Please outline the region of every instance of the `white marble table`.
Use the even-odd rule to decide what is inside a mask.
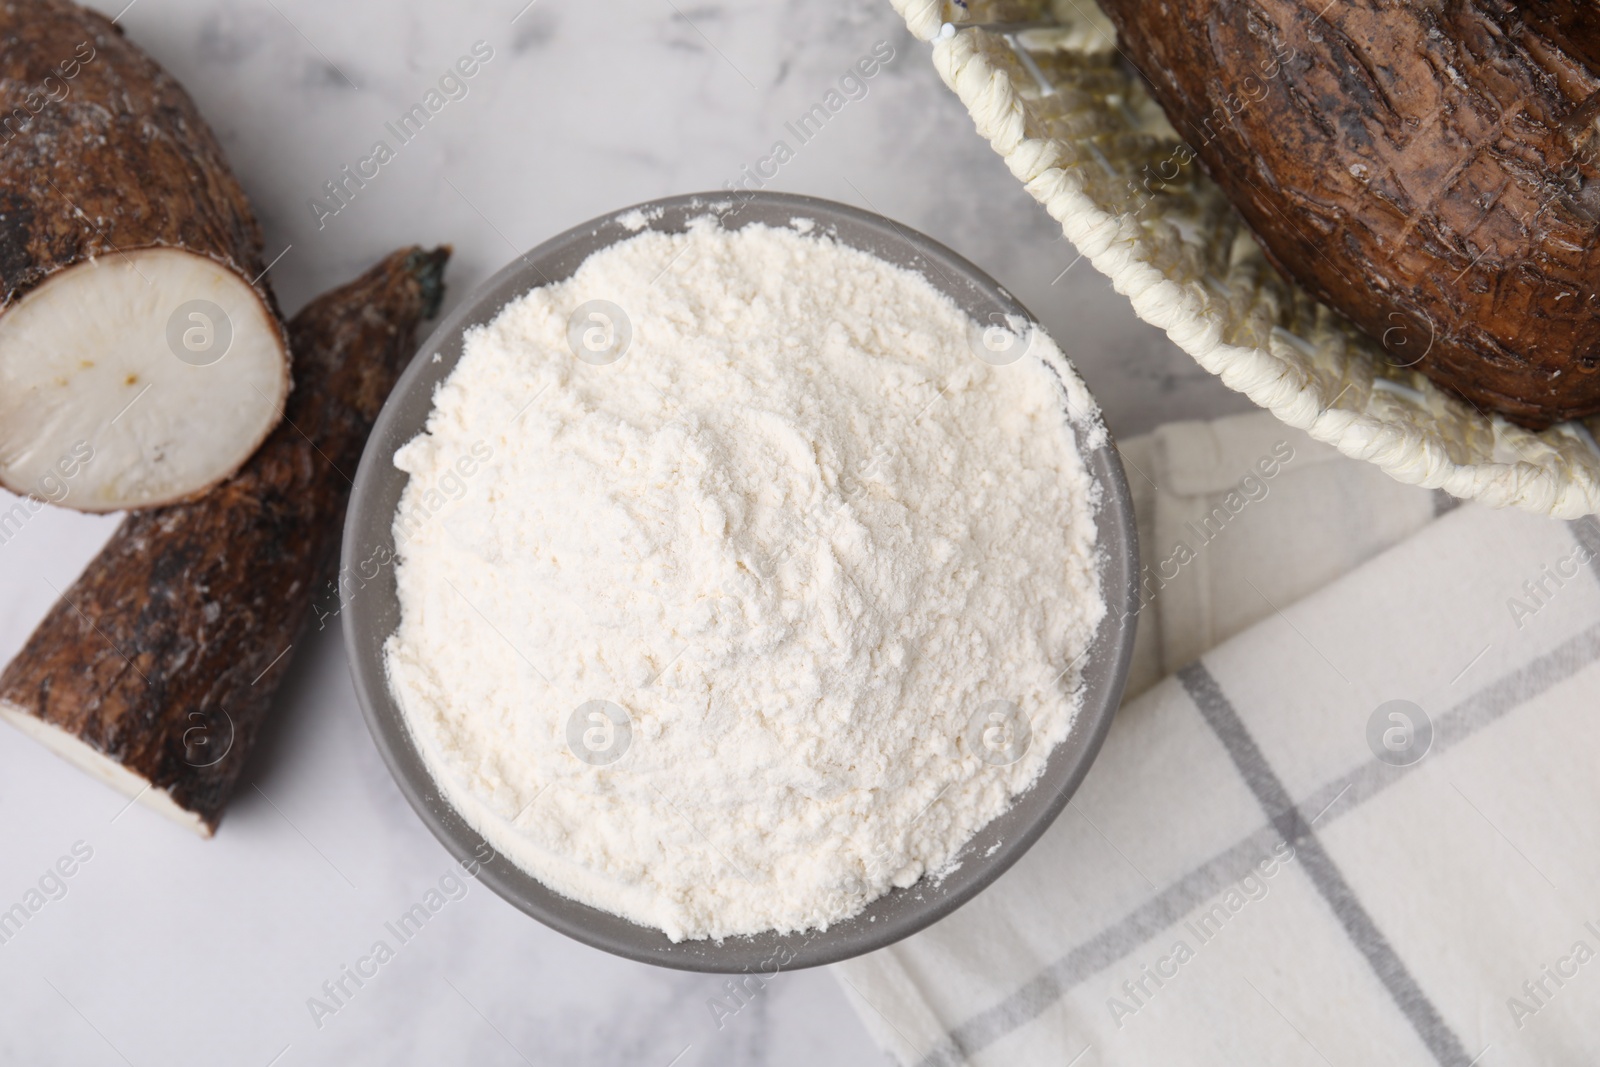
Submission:
[[[641,199],[720,187],[769,158],[781,138],[794,152],[765,186],[818,195],[880,211],[946,242],[992,273],[1038,313],[1079,364],[1118,434],[1138,433],[1170,418],[1207,417],[1247,408],[1127,308],[1005,171],[883,0],[822,4],[656,0],[481,0],[451,4],[286,0],[137,0],[121,19],[129,34],[186,84],[221,139],[262,218],[275,286],[288,312],[404,243],[452,243],[452,302],[521,250],[586,218]],[[253,1065],[317,1063],[864,1064],[882,1059],[831,976],[821,971],[786,974],[719,1029],[707,1005],[722,981],[626,963],[553,934],[474,883],[331,1016],[315,1020],[307,1004],[452,866],[394,787],[361,722],[336,630],[305,639],[243,789],[214,841],[197,841],[0,726],[0,910],[19,900],[76,844],[93,855],[0,951],[0,1063]],[[9,656],[118,521],[46,510],[0,548],[0,656]],[[373,143],[479,40],[493,57],[340,211],[320,218],[308,202]],[[882,40],[895,58],[803,145],[786,129]],[[126,0],[95,4],[115,15]]]

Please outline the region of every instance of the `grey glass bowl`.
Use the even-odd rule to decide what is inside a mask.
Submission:
[[[520,257],[481,286],[439,324],[399,381],[377,420],[356,476],[344,533],[341,581],[343,630],[358,698],[380,753],[420,818],[459,861],[483,861],[478,878],[512,905],[572,938],[623,957],[684,970],[734,973],[794,969],[830,963],[882,948],[946,916],[976,895],[1019,859],[1065,807],[1102,745],[1122,695],[1132,653],[1138,570],[1135,520],[1122,467],[1111,441],[1091,450],[1079,428],[1079,445],[1102,491],[1097,516],[1101,584],[1109,608],[1083,665],[1086,698],[1069,736],[1052,751],[1040,780],[961,849],[959,867],[936,884],[927,879],[881,897],[859,915],[821,931],[673,942],[662,932],[560,896],[486,846],[478,834],[442,796],[387,685],[381,646],[401,621],[394,579],[392,521],[408,477],[391,463],[396,450],[424,428],[436,386],[452,372],[461,353],[464,330],[491,321],[505,305],[534,287],[569,277],[592,252],[633,235],[642,216],[651,230],[682,232],[693,218],[717,214],[726,228],[762,223],[786,228],[796,219],[814,220],[813,231],[918,272],[980,323],[1004,321],[1000,316],[1033,317],[1010,294],[970,263],[926,237],[877,215],[828,201],[774,192],[675,196],[615,212],[554,237]]]

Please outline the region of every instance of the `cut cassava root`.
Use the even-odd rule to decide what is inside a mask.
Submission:
[[[24,104],[0,119],[0,423],[0,485],[25,494],[80,445],[93,452],[60,504],[91,512],[155,506],[192,496],[237,470],[276,425],[289,389],[287,344],[274,300],[264,281],[260,229],[210,130],[184,90],[103,16],[63,0],[0,3],[0,98]]]
[[[1177,129],[1253,230],[1272,263],[1381,342],[1394,366],[1413,366],[1471,403],[1533,428],[1600,412],[1600,160],[1594,121],[1600,109],[1600,23],[1592,4],[1566,0],[1411,0],[1350,0],[1099,0],[1117,27],[1123,48]]]
[[[313,301],[289,324],[299,386],[279,427],[242,469],[199,499],[131,515],[56,605],[0,677],[0,716],[129,795],[208,836],[217,825],[311,612],[312,597],[332,573],[350,481],[381,405],[414,349],[416,326],[438,308],[447,249],[396,252],[360,278]]]

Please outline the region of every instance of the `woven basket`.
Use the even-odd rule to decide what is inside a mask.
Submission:
[[[1131,301],[1138,316],[1159,327],[1206,369],[1283,420],[1354,458],[1372,462],[1397,479],[1493,506],[1514,506],[1564,519],[1600,511],[1600,419],[1567,422],[1535,434],[1447,394],[1267,264],[1241,217],[1192,161],[1154,196],[1141,184],[1147,168],[1178,158],[1180,139],[1137,77],[1118,61],[1113,25],[1088,0],[891,0],[916,37],[932,43],[934,66],[1013,173],[1062,226],[1066,237]],[[1392,339],[1420,354],[1430,339]]]

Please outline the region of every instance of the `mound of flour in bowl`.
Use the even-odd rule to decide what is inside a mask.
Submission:
[[[827,927],[952,862],[961,846],[1031,784],[1075,718],[1079,663],[1105,611],[1095,568],[1094,485],[1074,444],[1068,409],[1098,425],[1088,394],[1048,337],[1009,338],[1028,352],[1005,365],[974,338],[974,324],[922,277],[813,233],[754,226],[728,232],[707,217],[679,235],[646,231],[591,256],[570,280],[531,291],[467,336],[462,359],[437,392],[426,430],[394,455],[410,479],[396,518],[401,624],[385,646],[390,682],[427,762],[451,801],[492,846],[559,893],[683,939]]]

